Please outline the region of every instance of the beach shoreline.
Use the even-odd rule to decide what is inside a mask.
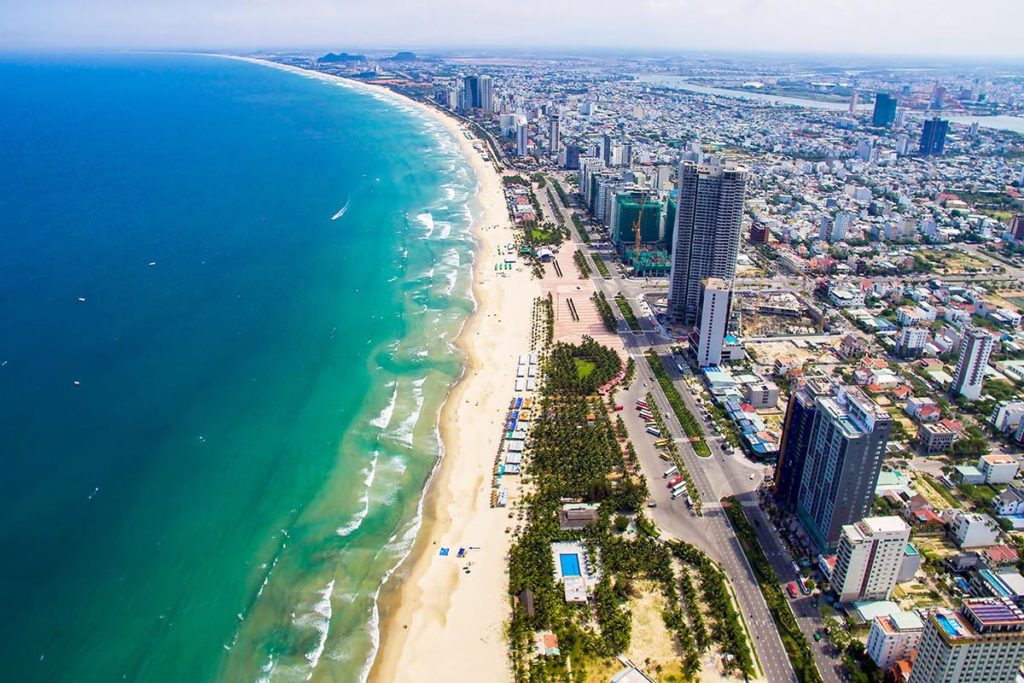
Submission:
[[[381,86],[256,58],[232,57],[380,94],[416,108],[444,127],[454,137],[477,178],[476,194],[470,204],[474,241],[471,290],[475,306],[453,343],[466,359],[462,376],[451,386],[440,411],[438,427],[442,445],[440,456],[422,494],[419,527],[411,550],[384,579],[377,598],[378,638],[361,678],[372,681],[430,680],[459,674],[482,680],[510,680],[503,629],[508,616],[506,557],[511,545],[507,510],[489,506],[495,454],[499,448],[518,355],[529,351],[533,299],[542,292],[525,267],[499,273],[488,270],[499,247],[514,242],[499,172],[474,143],[487,147],[461,121],[435,108]],[[451,546],[451,556],[439,558],[439,547]],[[458,547],[470,548],[465,558],[455,556]]]
[[[505,530],[507,510],[489,507],[494,454],[499,447],[518,354],[529,351],[532,302],[541,289],[525,267],[500,279],[489,267],[498,247],[514,240],[499,174],[473,142],[485,145],[459,120],[435,108],[389,91],[421,108],[455,135],[477,178],[477,194],[473,201],[473,234],[477,242],[474,252],[472,293],[476,306],[454,343],[466,358],[463,376],[452,387],[440,413],[439,430],[445,453],[426,489],[420,530],[411,552],[386,584],[380,598],[380,646],[369,675],[369,681],[430,680],[459,675],[479,680],[510,680],[503,626],[508,617],[506,557],[512,542]],[[439,558],[439,549],[449,543],[453,554],[458,546],[472,548],[465,559]]]

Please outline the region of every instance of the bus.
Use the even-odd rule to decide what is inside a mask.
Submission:
[[[673,475],[678,474],[679,471],[677,466],[673,465],[666,470],[663,474],[663,478],[667,478]]]
[[[643,409],[638,412],[639,416],[643,418],[652,419],[653,418],[653,414],[650,410]]]
[[[641,409],[649,409],[649,406],[647,402],[638,400],[636,403],[636,407],[638,410]]]
[[[655,427],[651,426],[647,426],[646,431],[653,436],[657,437],[661,437],[661,431]]]
[[[671,458],[667,453],[663,451],[659,451],[659,458],[667,462],[671,462]]]
[[[686,502],[687,508],[692,509],[693,505],[693,501],[691,496],[687,495],[685,502]]]
[[[685,486],[680,487],[682,488],[674,489],[671,495],[671,500],[675,500],[682,496],[687,495],[686,491]]]
[[[688,490],[685,482],[680,482],[671,489],[672,493],[675,494],[681,492],[688,495]]]
[[[674,488],[683,480],[682,476],[678,474],[667,482],[666,487],[670,489]]]
[[[662,447],[666,446],[670,443],[668,439],[660,439],[654,443],[655,448],[656,447]]]

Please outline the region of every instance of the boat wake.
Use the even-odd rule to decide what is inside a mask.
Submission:
[[[338,220],[344,216],[348,209],[350,205],[350,196],[344,205],[332,216],[331,220],[334,221]]]

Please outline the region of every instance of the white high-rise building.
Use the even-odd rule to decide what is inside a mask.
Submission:
[[[843,526],[840,536],[836,565],[830,584],[842,603],[864,600],[886,600],[895,586],[910,533],[910,527],[898,516],[882,517],[868,517],[854,524]]]
[[[698,367],[705,367],[717,365],[721,362],[722,353],[730,306],[730,285],[725,280],[717,278],[708,278],[702,284],[700,311],[698,315],[699,321],[697,356]]]
[[[927,328],[921,327],[909,326],[902,329],[897,337],[894,351],[897,356],[901,358],[914,358],[921,355],[928,341],[929,332]]]
[[[875,617],[870,630],[866,649],[867,653],[879,668],[884,672],[901,659],[909,659],[912,651],[918,647],[924,630],[924,621],[914,612],[899,611],[893,614]]]
[[[858,104],[859,100],[859,94],[855,92],[852,96],[850,101],[849,108],[849,114],[856,114]]]
[[[529,139],[528,132],[528,124],[524,121],[519,123],[518,122],[516,134],[517,144],[516,148],[518,157],[527,156]]]
[[[1024,613],[1011,598],[976,598],[965,600],[958,613],[943,607],[933,610],[925,621],[925,626],[909,678],[910,683],[1015,683],[1024,655]]]
[[[481,75],[478,84],[479,89],[480,109],[486,114],[491,114],[494,110],[494,104],[493,81],[491,77],[486,75]]]
[[[895,152],[900,156],[908,155],[910,139],[908,135],[904,134],[900,134],[897,139]]]
[[[560,142],[560,116],[556,114],[551,116],[549,126],[549,137],[548,141],[549,145],[549,154],[553,157],[557,158],[559,152]]]
[[[950,394],[963,396],[969,400],[977,400],[981,397],[983,380],[990,355],[994,345],[994,337],[987,331],[979,327],[971,326],[965,329],[962,338],[959,358],[950,387]]]

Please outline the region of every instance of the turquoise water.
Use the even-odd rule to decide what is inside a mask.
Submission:
[[[562,576],[569,577],[576,577],[581,576],[579,556],[574,553],[566,554],[564,553],[559,555]]]
[[[451,344],[473,305],[469,292],[471,172],[449,133],[405,104],[263,66],[217,58],[153,56],[75,57],[0,60],[0,321],[0,443],[5,475],[0,481],[0,537],[5,556],[0,568],[0,656],[5,680],[73,681],[358,680],[376,646],[375,596],[383,579],[408,550],[414,535],[421,491],[438,457],[437,414],[462,365]]]

